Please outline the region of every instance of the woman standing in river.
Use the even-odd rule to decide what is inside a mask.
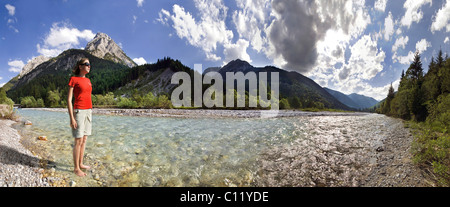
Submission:
[[[67,101],[70,118],[70,125],[72,129],[72,134],[75,140],[73,150],[74,172],[77,175],[82,177],[87,175],[80,169],[90,169],[90,167],[83,164],[83,158],[87,137],[91,135],[92,127],[92,102],[91,98],[92,90],[92,85],[89,79],[85,75],[89,73],[91,68],[90,61],[86,58],[82,58],[75,66],[73,70],[74,76],[70,78],[69,85],[68,97]],[[73,108],[72,105],[72,101],[73,97],[75,98]]]

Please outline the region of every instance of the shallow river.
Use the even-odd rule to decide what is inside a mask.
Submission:
[[[85,163],[92,167],[86,178],[78,178],[73,173],[72,149],[73,143],[67,113],[22,109],[17,112],[22,119],[32,121],[32,126],[17,126],[27,137],[44,146],[50,155],[55,172],[68,180],[74,180],[78,186],[270,186],[281,185],[280,180],[284,182],[283,186],[307,186],[328,185],[347,186],[358,185],[359,181],[376,161],[375,150],[387,136],[385,128],[390,126],[389,120],[380,115],[311,117],[307,116],[265,119],[255,118],[163,118],[97,115],[93,117],[93,135],[88,138],[85,155]],[[36,141],[36,136],[47,136],[49,142]],[[296,175],[303,178],[290,178]]]

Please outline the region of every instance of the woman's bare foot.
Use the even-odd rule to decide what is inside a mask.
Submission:
[[[84,171],[78,170],[74,170],[74,173],[78,176],[82,177],[86,176],[86,173],[82,172]]]
[[[88,170],[92,167],[86,165],[80,164],[80,169],[84,169]]]

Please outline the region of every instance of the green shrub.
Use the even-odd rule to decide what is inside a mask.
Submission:
[[[437,183],[442,186],[450,186],[450,135],[447,133],[442,133],[433,129],[431,125],[424,123],[420,123],[410,122],[409,126],[414,130],[415,139],[412,145],[413,160],[415,164],[421,165],[427,167],[431,167],[437,178]]]
[[[29,96],[22,98],[20,103],[23,108],[33,108],[37,106],[37,102],[33,96]]]
[[[149,93],[145,95],[142,99],[142,104],[139,106],[142,106],[144,108],[152,108],[156,106],[157,105],[157,101],[158,101],[157,97],[154,96],[152,92],[149,92]]]
[[[159,108],[168,109],[172,108],[172,105],[170,101],[166,95],[160,95],[162,96],[158,96],[158,99],[156,107]]]
[[[138,105],[136,101],[123,97],[120,97],[119,100],[118,104],[117,104],[119,108],[138,108]]]

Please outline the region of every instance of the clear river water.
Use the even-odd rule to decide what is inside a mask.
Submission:
[[[304,139],[307,134],[307,124],[311,118],[303,117],[262,119],[258,118],[162,118],[98,115],[93,115],[93,135],[88,138],[85,153],[85,164],[92,166],[86,178],[77,178],[73,173],[72,149],[74,140],[72,139],[68,113],[35,110],[19,109],[18,113],[22,120],[28,120],[32,122],[32,126],[16,126],[21,132],[34,142],[44,146],[50,155],[56,172],[70,180],[77,182],[77,186],[253,186],[259,170],[259,160],[264,152],[277,146],[290,145],[296,141]],[[37,136],[47,136],[48,142],[36,140]]]

